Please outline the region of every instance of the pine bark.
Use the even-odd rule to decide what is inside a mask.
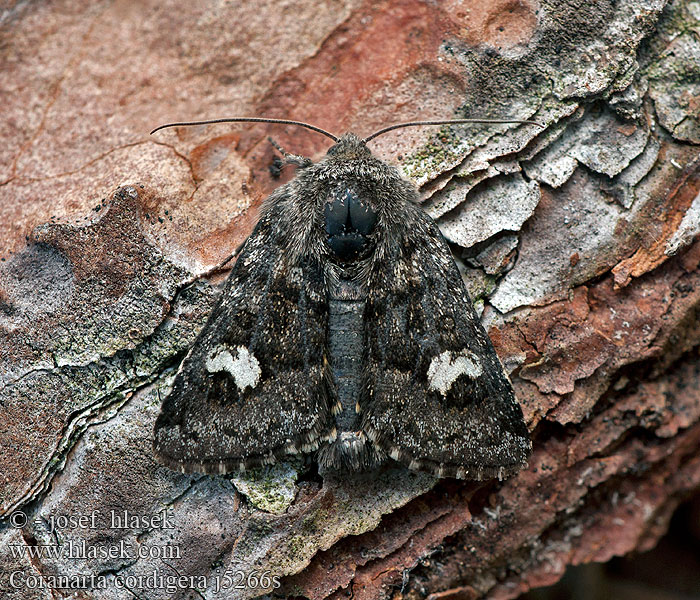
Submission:
[[[79,591],[85,599],[192,597],[248,598],[263,594],[310,598],[509,598],[559,579],[566,567],[651,548],[663,533],[677,504],[700,488],[700,45],[700,12],[690,0],[547,1],[422,3],[417,0],[261,2],[231,4],[64,2],[10,3],[0,18],[2,137],[0,160],[0,588],[4,598],[61,598],[57,576],[99,578]],[[182,475],[156,463],[151,450],[153,422],[179,362],[200,329],[217,295],[222,275],[212,271],[251,232],[262,198],[293,173],[279,175],[268,134],[289,152],[319,158],[328,140],[297,129],[256,126],[194,128],[148,136],[149,129],[165,121],[253,115],[305,120],[338,134],[350,130],[362,135],[401,120],[476,117],[534,119],[543,125],[401,130],[377,139],[371,149],[419,185],[424,205],[452,246],[479,312],[517,391],[535,448],[529,467],[507,481],[465,482],[386,468],[354,482],[321,477],[298,463],[284,465],[253,478]],[[148,518],[118,529],[111,519],[126,512]],[[62,547],[63,556],[31,556],[27,547]],[[186,589],[167,590],[163,577],[186,576]],[[96,554],[80,559],[66,555],[71,543]],[[47,577],[44,588],[26,583]]]

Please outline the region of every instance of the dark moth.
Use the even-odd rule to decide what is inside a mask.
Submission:
[[[181,366],[155,425],[155,453],[165,465],[188,472],[225,473],[269,464],[291,454],[315,452],[322,470],[365,470],[389,459],[440,476],[476,479],[511,476],[526,463],[532,444],[511,384],[475,312],[451,253],[436,224],[416,205],[417,190],[393,168],[373,156],[362,139],[346,133],[319,163],[297,157],[297,178],[277,189],[265,202],[259,222],[244,245],[214,310]]]

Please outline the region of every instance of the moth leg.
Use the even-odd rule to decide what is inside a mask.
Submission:
[[[214,274],[225,270],[226,265],[239,255],[250,237],[249,235],[222,261],[215,265],[198,276],[198,277],[207,277]]]
[[[235,250],[231,253],[222,261],[210,268],[202,272],[187,280],[185,283],[191,283],[199,279],[206,278],[222,271],[226,270],[226,265],[239,255],[248,239],[247,238],[237,246]]]
[[[222,261],[210,268],[195,274],[183,281],[181,285],[188,285],[193,283],[198,280],[207,278],[207,277],[225,270],[225,266],[240,253],[244,246],[247,239],[246,239],[230,254]]]
[[[312,160],[304,156],[292,154],[284,150],[273,138],[268,136],[268,140],[272,145],[284,158],[283,164],[291,164],[303,168],[311,166],[313,164]]]

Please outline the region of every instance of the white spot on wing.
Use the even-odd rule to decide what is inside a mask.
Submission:
[[[428,381],[430,390],[434,391],[438,391],[444,396],[448,391],[459,376],[463,374],[472,379],[476,379],[483,373],[483,369],[477,357],[466,348],[458,353],[454,354],[450,351],[445,351],[432,359],[427,372]]]
[[[208,355],[205,364],[206,369],[211,373],[226,371],[232,376],[239,390],[244,391],[246,387],[255,388],[259,381],[261,373],[259,363],[255,356],[249,352],[247,348],[239,346],[235,349],[236,357],[234,358],[229,349],[223,346],[219,346]]]

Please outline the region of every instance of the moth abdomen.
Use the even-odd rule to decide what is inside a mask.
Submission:
[[[359,408],[365,384],[365,374],[364,356],[365,352],[364,331],[366,292],[361,282],[345,279],[339,281],[330,285],[328,303],[328,354],[337,402],[334,412],[337,434],[335,440],[322,447],[319,453],[319,461],[325,469],[347,469],[355,471],[371,467],[382,461],[362,430]]]
[[[362,337],[363,317],[365,305],[365,300],[339,300],[331,298],[329,302],[329,326],[328,344],[333,377],[337,392],[338,404],[338,411],[334,417],[339,430],[344,431],[357,429],[358,423],[356,407],[359,401],[363,382],[363,366],[362,357],[364,344]]]

